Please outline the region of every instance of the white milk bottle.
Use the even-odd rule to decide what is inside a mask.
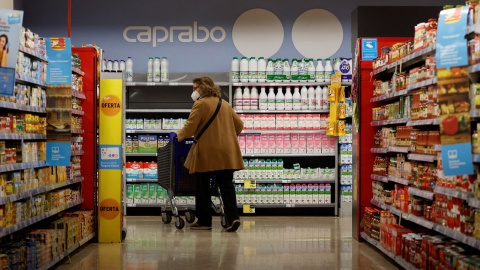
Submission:
[[[243,102],[243,110],[250,110],[251,108],[251,100],[250,91],[249,87],[245,87],[243,93],[243,98],[242,96]]]
[[[118,60],[114,60],[113,65],[113,70],[114,72],[118,72],[120,70],[119,66],[119,62]]]
[[[283,80],[278,78],[283,77],[283,64],[281,60],[282,59],[276,59],[275,62],[274,70],[275,72],[275,82],[282,82]]]
[[[251,57],[249,63],[249,82],[257,82],[258,76],[258,71],[257,60],[254,58],[256,57]]]
[[[241,87],[237,87],[235,91],[233,103],[233,108],[236,110],[243,110],[243,96]]]
[[[125,62],[126,61],[122,60],[120,62],[120,69],[121,71],[125,71]]]
[[[113,70],[113,62],[110,60],[108,60],[107,65],[107,70],[108,72],[112,72]]]
[[[259,96],[257,88],[254,85],[251,90],[250,97],[250,109],[253,110],[258,110],[259,102]]]
[[[257,64],[258,68],[258,82],[265,82],[266,80],[266,62],[264,58],[265,57],[259,57]]]
[[[282,87],[278,87],[277,89],[276,102],[276,110],[285,110],[285,96],[284,96]]]
[[[274,111],[276,106],[276,97],[274,92],[274,88],[272,87],[269,88],[268,99],[268,110]]]
[[[306,86],[303,86],[301,89],[301,110],[308,110],[308,91]]]
[[[249,75],[248,70],[249,65],[248,61],[246,57],[242,57],[241,61],[240,62],[240,82],[248,82]]]
[[[326,86],[324,86],[322,90],[322,98],[323,104],[322,108],[323,110],[327,110],[329,108],[328,95],[328,87]]]
[[[298,66],[300,80],[299,81],[305,82],[307,81],[307,77],[308,73],[307,66],[305,60],[306,59],[302,59],[299,63],[299,68]]]
[[[153,63],[153,81],[156,82],[160,82],[161,80],[160,70],[161,68],[161,62],[159,57],[155,57],[155,59]]]
[[[308,76],[309,76],[308,82],[315,82],[315,68],[314,64],[313,59],[309,59],[307,63]]]
[[[284,77],[283,82],[290,82],[291,78],[291,72],[290,68],[289,61],[288,59],[284,59],[283,62],[283,73]]]
[[[297,86],[296,85],[294,89],[293,100],[293,110],[300,110],[302,105],[301,95],[300,95],[299,91],[299,87]]]
[[[293,97],[291,92],[291,88],[288,86],[286,87],[285,100],[285,110],[292,110],[293,108]]]
[[[308,109],[311,110],[315,110],[317,104],[317,100],[315,94],[315,90],[313,86],[310,86],[308,89]]]
[[[107,69],[107,63],[106,65],[107,62],[105,58],[104,57],[102,64],[102,71],[106,71]]]
[[[268,61],[266,69],[266,80],[267,82],[271,82],[275,81],[273,79],[275,74],[274,65],[273,61],[270,59],[268,59]]]
[[[341,73],[340,67],[341,65],[341,58],[335,58],[334,60],[333,71],[334,73],[338,73],[337,72]]]
[[[316,76],[316,82],[324,82],[324,69],[322,59],[317,59]]]
[[[261,90],[259,97],[259,109],[262,110],[267,110],[268,108],[268,97],[265,90],[265,86],[263,86],[262,85]]]
[[[164,82],[168,82],[169,80],[169,64],[167,58],[168,57],[162,57],[161,64],[161,81]]]
[[[293,59],[292,61],[291,72],[291,80],[292,82],[296,82],[300,81],[298,79],[299,72],[298,67],[298,61],[297,59]]]
[[[315,109],[317,110],[321,110],[323,107],[322,90],[323,89],[319,86],[317,86],[315,90],[315,95],[317,103],[316,104]]]
[[[128,57],[126,64],[126,81],[128,82],[132,82],[133,80],[133,59],[132,61],[131,57]]]
[[[234,57],[231,63],[231,69],[232,75],[231,73],[232,78],[232,82],[239,82],[240,76],[240,63],[237,57]]]
[[[153,80],[153,57],[149,57],[147,64],[147,82],[152,82]]]
[[[324,73],[325,71],[325,81],[326,83],[330,83],[331,82],[331,78],[333,71],[333,70],[332,66],[330,62],[330,59],[326,59],[325,69]]]

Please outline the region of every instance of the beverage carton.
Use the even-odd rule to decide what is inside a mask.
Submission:
[[[261,143],[261,135],[259,134],[255,134],[254,137],[254,147],[253,152],[256,153],[260,153],[262,152]]]
[[[328,136],[326,134],[322,134],[322,153],[330,153],[330,146]]]
[[[266,163],[265,159],[259,159],[260,166],[259,175],[259,179],[267,179],[266,172]]]
[[[148,187],[149,196],[148,203],[153,204],[155,204],[157,200],[157,194],[156,196],[157,188],[157,184],[153,183],[150,183]]]
[[[276,129],[279,130],[283,130],[284,128],[284,114],[277,114],[276,117]]]
[[[270,179],[277,179],[278,163],[277,159],[272,159],[271,164],[271,172]]]
[[[327,116],[329,115],[323,114],[321,115],[320,116],[320,129],[322,130],[326,130],[326,122],[329,117]]]
[[[306,198],[306,203],[309,204],[313,204],[313,184],[308,184]]]
[[[276,134],[276,153],[283,153],[283,149],[284,145],[283,140],[283,134]]]
[[[299,138],[297,133],[292,133],[291,136],[291,152],[294,153],[294,154],[299,152]]]
[[[296,184],[295,189],[294,187],[295,191],[295,201],[292,203],[298,204],[302,204],[302,196],[303,198],[302,185],[300,184]]]
[[[156,195],[157,203],[159,204],[163,204],[161,205],[165,204],[164,189],[159,185],[157,185],[157,190]]]
[[[256,158],[258,159],[254,159],[254,177],[252,178],[256,179],[260,179],[261,178],[260,163],[260,159]]]
[[[284,149],[284,153],[288,154],[292,153],[291,142],[291,134],[285,134],[283,135]]]
[[[273,204],[275,200],[274,201],[273,186],[272,184],[267,184],[266,187],[266,198],[265,203],[268,204]]]
[[[328,136],[329,144],[329,153],[335,153],[336,139],[334,136]]]
[[[324,203],[329,204],[331,203],[331,186],[330,184],[326,184],[325,187],[325,196]]]
[[[314,204],[318,204],[319,202],[319,188],[318,184],[314,184],[313,186],[312,197],[312,203]]]
[[[306,135],[305,133],[301,133],[297,136],[299,136],[299,144],[298,149],[299,149],[298,153],[307,153],[306,144],[307,143],[306,140]]]
[[[128,184],[126,187],[126,197],[127,203],[133,203],[134,201],[134,185]]]
[[[284,121],[283,119],[284,130],[291,130],[291,120],[289,115],[287,114],[283,114],[283,117]]]
[[[316,114],[312,115],[312,129],[315,130],[320,130],[321,126],[321,115],[319,114]]]
[[[277,179],[281,179],[279,178],[283,177],[284,164],[283,159],[278,159],[277,162],[277,171],[275,179],[276,178]]]
[[[308,188],[307,184],[302,184],[301,193],[301,203],[304,204],[308,204],[307,198],[307,194]]]
[[[155,135],[139,135],[138,138],[138,147],[139,153],[157,153],[157,136]]]
[[[127,162],[126,165],[126,177],[132,179],[139,178],[143,178],[143,162]]]
[[[324,204],[325,202],[325,186],[324,184],[320,184],[319,187],[319,204]]]
[[[268,124],[267,129],[270,130],[274,130],[276,126],[276,116],[273,114],[268,114],[267,117],[267,122]]]
[[[261,130],[262,128],[262,116],[264,115],[260,114],[256,114],[258,115],[252,115],[254,116],[253,121],[253,129],[257,130]]]
[[[264,179],[271,179],[272,173],[272,163],[271,159],[266,159],[265,164],[265,174]]]
[[[195,196],[188,196],[186,197],[187,201],[187,205],[195,205]]]
[[[306,122],[305,126],[307,130],[312,130],[313,128],[313,115],[311,114],[306,114],[305,117],[305,124]]]
[[[302,114],[298,115],[298,129],[301,130],[305,130],[306,128],[306,118],[305,114]]]
[[[140,184],[135,184],[134,187],[134,203],[142,203],[142,185]]]
[[[253,129],[253,115],[244,115],[244,128],[245,130],[249,130]]]
[[[249,154],[253,153],[254,143],[254,138],[253,134],[247,134],[246,137],[246,153]]]
[[[307,139],[307,153],[314,153],[314,134],[309,134],[311,133],[307,134],[306,133]]]
[[[276,143],[275,136],[276,138],[275,134],[269,134],[269,152],[270,154],[274,154],[276,151]]]
[[[287,184],[286,183],[283,187],[283,203],[286,204],[290,204],[290,186]]]
[[[245,135],[239,135],[238,138],[240,149],[242,154],[245,154],[246,152],[246,140]]]
[[[290,117],[290,125],[292,130],[298,130],[299,128],[298,119],[298,115],[296,114],[291,114]]]
[[[144,165],[144,178],[149,179],[154,179],[158,178],[158,172],[157,163],[152,161],[153,162],[145,162]]]
[[[148,183],[143,183],[141,186],[141,203],[145,203],[143,204],[149,203],[149,192],[148,187],[149,189]]]
[[[269,151],[269,138],[268,134],[262,134],[261,137],[261,153],[268,153]]]
[[[314,153],[322,153],[322,134],[318,133],[315,133],[314,136]]]
[[[268,130],[269,128],[269,119],[268,115],[264,114],[261,116],[262,130]]]

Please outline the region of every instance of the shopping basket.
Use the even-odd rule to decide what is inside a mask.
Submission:
[[[193,175],[189,174],[189,170],[183,166],[193,143],[193,138],[188,138],[181,142],[178,141],[176,133],[172,132],[168,143],[164,146],[158,148],[157,152],[158,184],[167,191],[167,196],[165,206],[162,210],[162,219],[163,223],[167,224],[171,222],[173,213],[175,221],[175,225],[178,229],[182,229],[185,225],[184,220],[180,217],[176,200],[176,196],[191,196],[195,195],[195,179]],[[221,226],[226,227],[226,217],[224,213],[223,203],[217,187],[215,183],[215,177],[212,173],[211,182],[211,187],[212,195],[221,198],[219,207],[212,202],[212,208],[221,215]],[[185,206],[185,217],[187,222],[192,223],[195,221],[195,216],[192,210],[193,206]],[[168,212],[169,204],[172,214]]]

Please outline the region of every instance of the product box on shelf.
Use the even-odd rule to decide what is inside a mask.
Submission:
[[[149,203],[149,188],[148,183],[145,183],[141,184],[141,203]]]
[[[256,153],[260,153],[262,152],[261,145],[261,135],[259,134],[255,134],[254,137],[254,147],[253,152]]]
[[[139,147],[138,145],[139,153],[156,153],[157,151],[157,136],[155,135],[140,135],[139,134],[138,139]]]
[[[306,134],[304,133],[299,133],[298,136],[298,143],[299,145],[298,149],[298,153],[303,154],[307,153],[307,147]]]
[[[143,163],[143,168],[144,166],[143,172],[144,178],[149,179],[154,179],[158,178],[158,172],[157,163],[152,161],[153,162],[147,162]]]
[[[127,184],[126,187],[126,199],[127,203],[133,203],[134,201],[134,185],[130,184]]]
[[[142,185],[140,184],[135,184],[134,187],[134,203],[142,203]]]
[[[165,203],[166,196],[165,198],[164,193],[165,192],[164,188],[158,185],[157,187],[156,194],[156,203],[164,205]]]
[[[126,177],[129,178],[143,178],[144,168],[143,162],[138,162],[134,161],[136,162],[126,162]]]
[[[152,204],[156,203],[157,199],[157,186],[159,186],[155,183],[150,183],[148,187],[148,203]]]

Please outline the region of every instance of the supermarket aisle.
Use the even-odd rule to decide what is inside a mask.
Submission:
[[[159,217],[126,217],[128,235],[124,244],[90,244],[72,255],[72,264],[66,261],[56,269],[82,269],[86,270],[99,269],[288,269],[394,269],[397,268],[367,243],[359,243],[351,238],[351,218],[317,217],[242,217],[243,225],[237,233],[222,233],[218,218],[214,223],[214,229],[210,231],[177,230],[172,224],[164,225]]]

